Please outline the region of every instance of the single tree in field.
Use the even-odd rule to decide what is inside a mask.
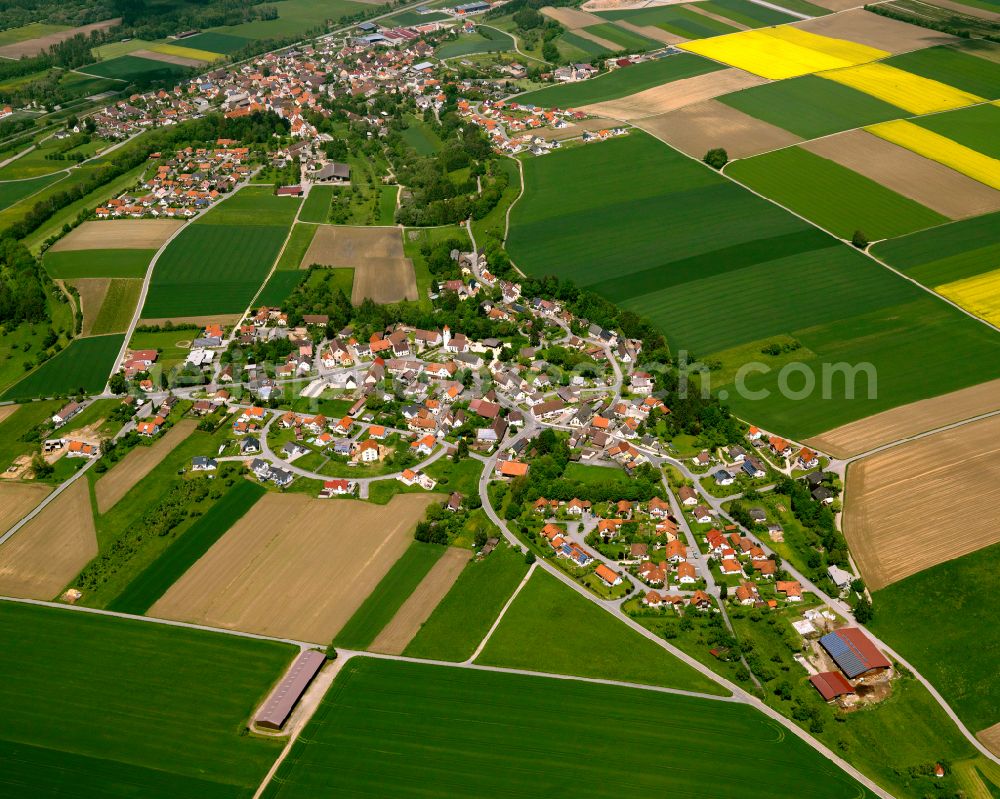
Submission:
[[[728,155],[725,149],[721,148],[713,148],[707,152],[703,159],[705,163],[717,170],[721,170],[728,162]]]
[[[854,616],[856,621],[860,624],[867,624],[873,619],[874,615],[873,607],[866,597],[861,597],[858,601],[854,608]]]
[[[866,249],[869,244],[869,241],[864,233],[859,229],[854,232],[851,242],[853,246],[862,250]]]

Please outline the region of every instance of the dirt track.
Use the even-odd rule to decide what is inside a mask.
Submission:
[[[945,166],[862,130],[855,130],[805,143],[802,147],[857,172],[952,219],[960,219],[1000,210],[1000,192]]]
[[[98,552],[98,548],[87,481],[80,478],[0,547],[0,594],[42,600],[53,599]]]
[[[53,490],[49,486],[38,483],[28,483],[0,482],[0,534],[4,533],[44,499]]]
[[[473,554],[468,550],[450,547],[435,564],[386,626],[371,644],[372,651],[388,654],[401,654],[449,590]]]
[[[151,446],[138,446],[130,452],[109,471],[96,482],[95,489],[98,511],[102,514],[109,510],[149,473],[196,428],[197,424],[194,420],[186,419],[178,422],[161,438]]]
[[[850,465],[845,489],[846,505],[843,522],[845,536],[868,587],[876,590],[939,563],[961,556],[1000,541],[1000,528],[995,522],[995,509],[1000,497],[1000,417],[993,417],[895,447]]]
[[[157,249],[185,223],[179,220],[157,219],[90,221],[84,222],[54,244],[51,248],[51,252],[99,249]]]
[[[810,446],[839,458],[848,458],[892,442],[908,438],[914,435],[977,416],[1000,408],[1000,379],[924,400],[879,413],[825,432],[804,442]]]
[[[725,94],[768,82],[764,79],[738,69],[726,69],[675,81],[615,100],[583,106],[579,109],[585,113],[631,121],[666,113]]]
[[[799,142],[800,138],[791,133],[752,117],[713,99],[684,107],[672,112],[646,118],[636,123],[641,128],[693,157],[701,158],[709,149],[721,147],[726,149],[731,159],[745,157]]]
[[[850,41],[887,51],[896,54],[938,45],[959,42],[958,38],[953,36],[881,16],[863,9],[857,9],[794,23],[793,26],[812,33]]]
[[[14,43],[0,47],[0,57],[17,60],[25,56],[34,56],[45,52],[52,46],[80,34],[87,36],[93,31],[104,30],[120,23],[122,18],[116,18],[78,27],[36,38]]]
[[[325,644],[333,638],[412,541],[412,531],[428,504],[441,500],[439,494],[399,494],[385,507],[354,500],[317,500],[301,494],[267,494],[224,535],[150,610],[151,615]]]

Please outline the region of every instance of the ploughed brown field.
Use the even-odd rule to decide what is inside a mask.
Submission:
[[[53,490],[49,486],[37,483],[18,483],[10,481],[0,481],[0,534],[4,533],[41,502]]]
[[[922,400],[882,412],[828,431],[805,441],[809,446],[838,458],[850,458],[884,445],[1000,409],[1000,379],[988,382],[933,398]]]
[[[367,297],[380,304],[417,299],[417,288],[412,262],[404,256],[401,228],[393,227],[357,227],[321,225],[317,230],[300,266],[306,268],[314,264],[332,267],[349,267],[355,270],[351,302],[358,306]]]
[[[1000,723],[981,731],[976,734],[977,738],[993,753],[1000,756]]]
[[[953,559],[1000,541],[1000,528],[995,521],[995,509],[1000,499],[1000,415],[971,423],[897,446],[853,463],[848,469],[843,530],[867,586],[874,591],[938,563]]]
[[[861,8],[851,10],[794,23],[793,26],[812,33],[845,40],[884,50],[896,54],[943,44],[948,44],[960,41],[957,37],[874,14]]]
[[[107,29],[121,23],[121,18],[115,18],[70,29],[36,38],[14,43],[0,47],[0,57],[17,60],[23,57],[38,55],[45,52],[52,46],[80,34],[88,38],[91,32]]]
[[[615,20],[618,26],[642,36],[667,44],[676,44],[688,41],[687,38],[674,34],[652,25],[639,25],[623,20]]]
[[[372,651],[388,654],[401,654],[443,598],[448,592],[471,557],[472,551],[451,547],[442,556],[420,582],[414,591],[403,604],[392,619],[373,641],[370,647]]]
[[[134,51],[129,55],[136,57],[187,67],[203,67],[207,62],[203,60],[172,54],[158,52],[146,49]]]
[[[196,428],[196,422],[190,418],[178,422],[158,440],[150,446],[138,446],[130,452],[109,471],[102,476],[95,484],[98,511],[102,514],[108,511],[145,477]]]
[[[438,494],[407,494],[395,496],[386,507],[355,500],[318,500],[299,494],[269,493],[254,505],[150,610],[149,615],[323,644],[330,642],[412,541],[412,531],[430,503],[441,500]]]
[[[111,278],[85,278],[69,281],[71,285],[79,291],[80,303],[83,316],[83,321],[80,335],[85,336],[89,335],[107,293]]]
[[[180,228],[184,225],[184,221],[164,219],[129,219],[125,220],[88,221],[84,222],[54,244],[51,249],[52,252],[97,249],[157,249]]]
[[[91,506],[87,481],[81,478],[76,481],[0,547],[0,594],[42,600],[52,599],[73,580],[84,566],[99,553]],[[6,487],[0,487],[0,491],[6,491]]]

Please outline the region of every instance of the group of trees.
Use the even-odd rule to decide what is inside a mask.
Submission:
[[[0,323],[10,326],[26,322],[30,323],[43,321],[48,318],[46,306],[46,291],[51,288],[51,283],[38,261],[23,244],[12,237],[8,236],[0,239]]]

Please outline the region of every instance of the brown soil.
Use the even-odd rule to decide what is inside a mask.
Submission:
[[[0,424],[9,416],[16,412],[20,406],[16,404],[9,404],[0,406]]]
[[[752,117],[713,99],[692,105],[667,113],[643,119],[637,125],[651,134],[693,157],[701,158],[710,149],[720,147],[726,149],[731,159],[745,157],[797,143],[802,139],[789,132]]]
[[[618,99],[584,106],[579,109],[587,113],[626,120],[635,120],[671,112],[686,106],[767,82],[765,79],[737,69],[725,69],[719,71],[675,81]]]
[[[1000,756],[1000,723],[999,723],[977,733],[976,736],[983,745],[996,755]]]
[[[439,603],[448,592],[471,557],[471,551],[452,547],[447,550],[427,574],[391,620],[371,644],[372,651],[388,654],[401,654]]]
[[[888,410],[825,432],[804,442],[814,448],[838,458],[852,457],[883,445],[908,438],[921,433],[1000,409],[1000,379],[936,397],[923,400]]]
[[[70,283],[79,293],[83,321],[80,336],[86,336],[90,334],[93,324],[100,310],[112,279],[106,278],[73,279]]]
[[[0,594],[43,600],[53,599],[98,552],[98,548],[91,507],[87,480],[82,478],[76,481],[26,525],[0,547]]]
[[[186,419],[178,422],[165,434],[151,446],[137,446],[96,482],[95,489],[98,511],[103,515],[126,495],[128,491],[136,485],[145,477],[197,427],[194,420]]]
[[[958,12],[962,14],[994,22],[1000,21],[1000,13],[990,11],[951,0],[934,0],[933,4],[940,7]]]
[[[804,148],[861,174],[952,219],[960,219],[1000,210],[1000,192],[945,166],[862,130],[855,130],[804,143]]]
[[[642,26],[622,20],[616,20],[616,24],[625,29],[654,40],[666,44],[677,44],[687,42],[687,38],[677,35],[651,25]]]
[[[931,566],[967,554],[1000,541],[1000,527],[995,522],[994,511],[1000,496],[1000,417],[993,417],[895,447],[852,464],[847,471],[846,498],[843,526],[851,551],[870,590],[877,590]]]
[[[956,37],[878,15],[860,8],[794,23],[793,26],[812,33],[850,41],[887,51],[896,54],[959,41]]]
[[[589,0],[581,5],[581,10],[588,11],[632,10],[657,6],[677,4],[686,0]]]
[[[11,44],[0,47],[0,57],[15,59],[19,59],[25,56],[34,56],[45,52],[53,45],[69,39],[78,34],[88,37],[92,31],[104,30],[121,23],[121,17],[74,28],[40,37]]]
[[[223,326],[231,326],[237,324],[242,318],[242,314],[215,314],[217,315],[195,316],[178,316],[166,318],[143,318],[139,320],[138,324],[142,326],[157,326],[161,327],[169,321],[175,324],[193,324],[203,327],[212,323],[217,323]]]
[[[811,0],[814,4],[826,9],[837,12],[863,7],[863,3],[858,0]]]
[[[554,7],[549,6],[541,8],[542,14],[554,20],[573,32],[586,27],[606,23],[608,20],[585,11],[569,7]],[[616,45],[616,49],[620,47]]]
[[[323,501],[296,494],[269,493],[226,533],[151,609],[150,615],[324,644],[330,642],[412,541],[412,530],[430,503],[440,501],[440,494],[399,494],[385,507],[354,500]]]
[[[353,227],[326,225],[320,225],[299,267],[304,268],[314,264],[336,267],[355,267],[366,258],[400,258],[404,257],[401,233],[397,227]]]
[[[136,57],[187,67],[200,67],[209,62],[201,59],[193,58],[147,50],[144,49],[131,52],[129,55]]]
[[[138,219],[134,220],[124,220],[88,221],[81,224],[55,243],[49,251],[53,252],[98,249],[157,249],[185,223],[179,220]]]
[[[53,489],[45,484],[32,483],[2,482],[0,486],[0,534],[7,532],[10,528],[41,502]]]
[[[358,265],[355,270],[352,294],[352,304],[359,305],[368,297],[378,304],[387,304],[407,300],[414,301],[418,299],[415,275],[412,262],[405,258],[369,258]]]

